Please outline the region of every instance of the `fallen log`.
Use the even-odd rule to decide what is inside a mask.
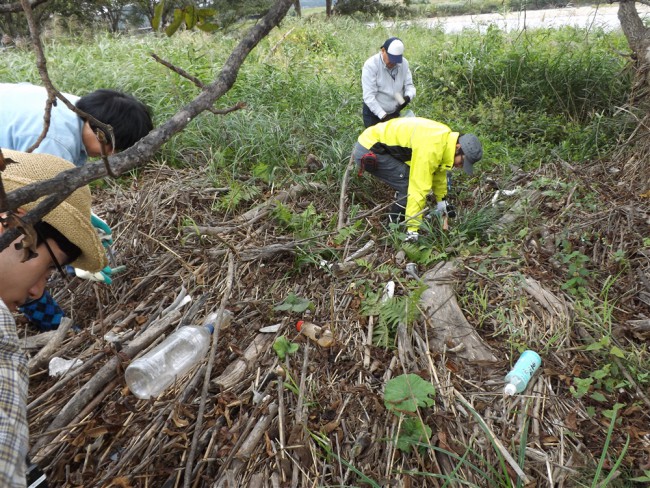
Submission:
[[[456,299],[455,292],[453,287],[455,263],[453,261],[441,263],[425,273],[422,278],[428,289],[423,292],[421,299],[427,325],[430,327],[432,333],[429,338],[430,349],[436,353],[451,352],[468,361],[498,361],[490,349],[484,342],[473,327],[466,319]]]

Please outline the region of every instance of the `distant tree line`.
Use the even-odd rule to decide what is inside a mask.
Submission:
[[[69,23],[73,27],[95,27],[100,26],[112,32],[123,30],[150,29],[153,25],[157,7],[160,11],[161,26],[171,24],[180,11],[189,7],[200,9],[210,9],[214,11],[213,24],[221,28],[227,27],[243,19],[260,17],[265,14],[274,2],[273,0],[222,0],[204,1],[182,0],[36,0],[32,0],[34,19],[39,26],[43,26],[52,19],[59,18],[61,22]],[[0,33],[13,37],[27,35],[28,27],[19,0],[0,0]]]

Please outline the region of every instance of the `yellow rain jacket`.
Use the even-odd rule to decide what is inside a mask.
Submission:
[[[408,188],[408,194],[405,215],[408,230],[415,230],[419,228],[423,216],[413,217],[423,210],[426,204],[426,196],[432,189],[437,201],[441,201],[447,194],[447,184],[446,173],[453,167],[457,141],[459,136],[459,132],[453,132],[448,126],[432,120],[416,117],[401,117],[369,127],[359,136],[358,141],[361,145],[377,154],[388,154],[410,166]]]

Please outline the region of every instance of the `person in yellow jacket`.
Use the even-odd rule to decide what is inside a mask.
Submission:
[[[466,173],[472,174],[474,164],[482,158],[483,152],[481,143],[474,134],[459,134],[444,124],[429,119],[417,117],[406,117],[393,119],[367,128],[359,137],[353,151],[353,156],[361,174],[365,170],[396,190],[396,200],[390,211],[390,221],[398,222],[405,218],[407,231],[407,240],[413,241],[417,240],[427,195],[432,190],[437,202],[436,213],[446,214],[447,172],[453,168],[463,168]]]

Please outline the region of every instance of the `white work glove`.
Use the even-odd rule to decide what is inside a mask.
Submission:
[[[440,216],[443,216],[447,214],[447,202],[444,200],[442,200],[437,203],[436,209],[433,213]]]
[[[69,274],[73,274],[82,279],[103,283],[108,285],[112,284],[112,275],[124,270],[126,266],[119,266],[115,268],[107,266],[98,272],[95,273],[80,269],[67,266],[67,270]],[[95,229],[100,240],[104,248],[110,252],[110,247],[113,243],[112,235],[112,231],[109,225],[102,219],[95,214],[91,212],[91,223]]]
[[[113,268],[107,266],[98,272],[91,272],[70,266],[65,266],[68,273],[76,275],[77,277],[91,281],[103,283],[108,285],[112,284],[112,275],[125,270],[127,266],[120,266]]]
[[[419,235],[418,231],[407,231],[404,240],[404,242],[414,243],[418,241],[419,237]]]

